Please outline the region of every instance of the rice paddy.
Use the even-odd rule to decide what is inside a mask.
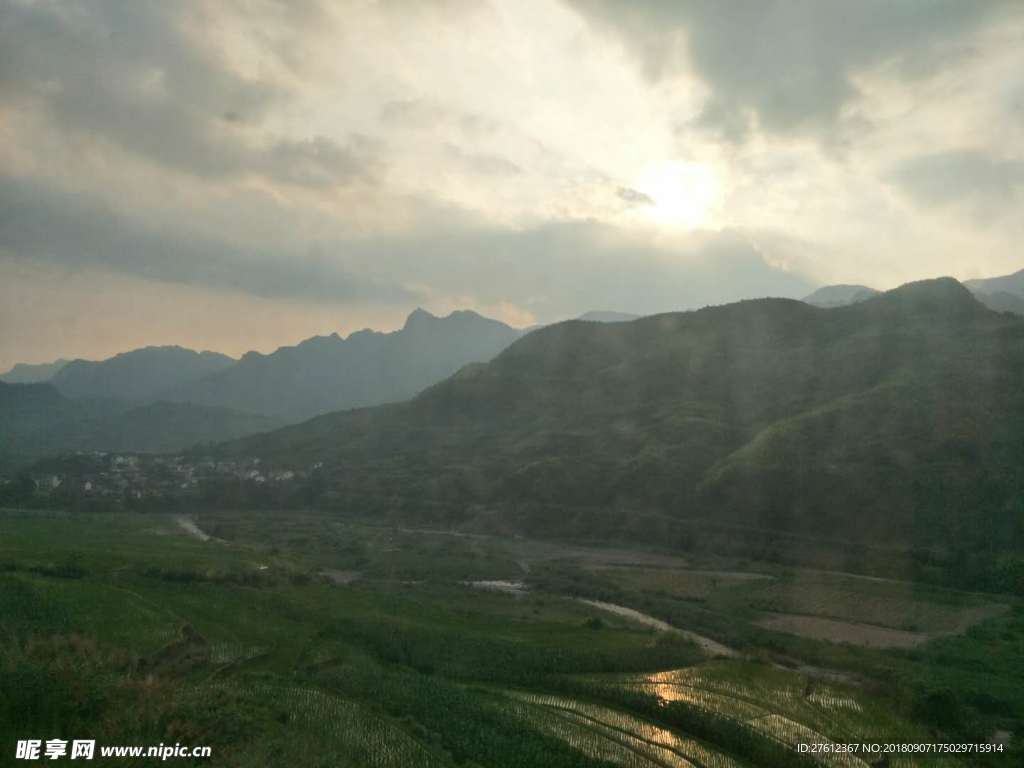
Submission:
[[[620,711],[574,699],[547,695],[518,693],[511,695],[515,701],[527,706],[512,704],[511,711],[593,756],[600,755],[620,765],[633,766],[667,765],[672,767],[705,766],[709,768],[740,768],[744,764],[693,739],[683,737],[665,728]]]
[[[828,642],[795,648],[838,669],[855,660],[849,683],[828,680],[813,668],[751,644],[763,614],[753,603],[786,598],[794,581],[782,573],[741,578],[728,571],[702,570],[702,608],[675,616],[634,586],[646,569],[665,573],[679,565],[639,553],[630,567],[628,552],[613,550],[610,567],[594,568],[601,551],[588,549],[584,565],[554,557],[555,545],[483,538],[417,534],[306,516],[227,516],[193,520],[206,539],[163,515],[42,516],[0,513],[0,631],[8,641],[0,646],[0,739],[47,728],[54,736],[86,729],[111,743],[193,741],[214,746],[213,766],[534,766],[576,768],[762,768],[866,765],[853,755],[800,756],[797,745],[868,740],[933,741],[933,727],[921,722],[910,691],[860,679],[866,669],[899,665],[909,676],[926,663],[861,648],[858,656],[838,655]],[[931,631],[956,627],[953,612],[992,610],[981,598],[925,593],[905,596],[928,604],[917,615]],[[596,575],[598,585],[619,584],[614,603],[570,591]],[[891,765],[959,765],[971,763],[920,757],[894,760]],[[1012,642],[1010,625],[999,624],[987,642]],[[864,582],[867,603],[893,586]],[[808,593],[831,577],[805,573]],[[548,575],[567,571],[575,579],[558,588]],[[994,717],[991,722],[1012,733],[1012,719]],[[837,579],[844,589],[855,589],[858,581]],[[710,641],[728,649],[730,656],[715,653]]]

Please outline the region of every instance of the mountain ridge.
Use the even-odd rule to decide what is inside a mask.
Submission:
[[[64,395],[77,398],[111,398],[142,402],[155,399],[164,391],[225,368],[235,363],[234,359],[220,353],[206,351],[200,352],[175,345],[144,347],[121,353],[100,361],[73,360],[63,367],[50,381]]]
[[[993,293],[1000,292],[1005,292],[1024,297],[1024,268],[1011,274],[989,278],[984,278],[967,280],[964,284],[973,292]]]
[[[837,284],[820,287],[802,299],[806,303],[822,307],[840,306],[865,300],[879,294],[881,292],[867,286],[855,284]]]
[[[406,399],[469,363],[488,360],[521,335],[521,331],[466,309],[439,318],[420,308],[410,313],[401,329],[387,333],[366,329],[342,337],[337,334],[312,337],[292,346],[281,347],[269,354],[249,353],[228,369],[168,390],[165,395],[168,400],[231,407],[296,422],[325,412]]]
[[[991,278],[969,280],[961,282],[979,301],[992,310],[1024,315],[1024,269],[1013,274]],[[806,303],[821,307],[836,307],[860,302],[882,293],[868,286],[853,284],[835,284],[823,286],[801,299]]]
[[[469,366],[404,403],[330,414],[284,429],[220,446],[220,451],[284,464],[325,463],[332,504],[389,505],[387,489],[400,489],[411,515],[444,508],[452,519],[462,519],[477,507],[496,508],[523,531],[553,533],[602,521],[626,528],[649,512],[681,521],[919,546],[978,537],[978,515],[992,515],[1013,546],[1024,546],[1024,528],[1009,510],[1024,494],[1024,480],[1012,469],[1020,459],[1024,398],[1015,382],[1024,374],[1024,321],[987,310],[960,282],[947,278],[909,284],[856,304],[826,310],[788,299],[762,299],[611,324],[570,321],[542,328],[516,341],[488,364]],[[966,505],[967,497],[986,498],[985,504]]]
[[[16,363],[6,372],[0,375],[0,382],[11,384],[28,383],[39,383],[48,381],[72,360],[64,358],[60,358],[52,362],[36,364]]]

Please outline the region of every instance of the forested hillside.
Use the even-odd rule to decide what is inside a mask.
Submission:
[[[226,453],[257,455],[284,465],[325,462],[318,492],[322,502],[464,519],[486,509],[527,530],[610,532],[667,518],[721,527],[925,548],[957,542],[995,551],[1024,546],[1024,387],[1024,321],[985,309],[960,283],[945,279],[910,284],[855,305],[824,310],[790,300],[759,300],[614,324],[569,322],[538,330],[514,344],[489,364],[470,366],[408,403],[336,414],[225,446]]]

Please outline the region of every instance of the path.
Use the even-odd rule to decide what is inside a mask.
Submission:
[[[580,602],[637,622],[661,631],[673,632],[681,635],[697,645],[706,652],[714,656],[733,658],[740,655],[736,650],[702,635],[675,627],[662,620],[628,607],[605,602],[580,598]]]
[[[200,529],[192,519],[183,515],[178,515],[174,517],[176,523],[185,531],[202,541],[215,541],[223,543],[223,540],[211,536]]]

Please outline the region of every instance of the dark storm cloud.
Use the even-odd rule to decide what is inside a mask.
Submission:
[[[966,203],[974,213],[982,216],[999,212],[1016,205],[1024,191],[1024,161],[1000,159],[977,149],[918,156],[903,163],[891,174],[892,180],[913,200],[920,205],[927,207]]]
[[[951,57],[965,53],[963,40],[978,24],[1004,9],[1022,8],[1011,0],[730,0],[721,3],[704,0],[567,0],[581,13],[621,40],[636,54],[650,79],[662,79],[690,66],[712,89],[711,100],[697,124],[718,130],[726,139],[741,140],[746,134],[749,114],[756,115],[759,125],[768,132],[787,133],[827,128],[836,120],[842,107],[857,94],[851,75],[874,64],[897,59],[902,76],[918,76],[949,64]]]
[[[180,229],[157,231],[83,198],[30,182],[0,176],[0,250],[15,258],[72,268],[91,267],[157,281],[235,291],[272,299],[295,299],[331,303],[353,301],[409,302],[418,297],[386,279],[374,280],[356,277],[331,258],[312,258],[306,253],[283,253],[244,248],[233,243],[191,237]]]
[[[291,184],[319,186],[344,183],[369,174],[377,163],[373,143],[358,139],[347,146],[321,136],[304,142],[252,136],[270,109],[289,96],[274,82],[251,80],[231,70],[223,59],[198,42],[189,26],[189,6],[155,0],[138,0],[128,3],[111,0],[56,4],[0,0],[0,99],[8,103],[39,106],[49,114],[50,124],[77,137],[108,143],[169,168],[202,177],[254,174]]]

